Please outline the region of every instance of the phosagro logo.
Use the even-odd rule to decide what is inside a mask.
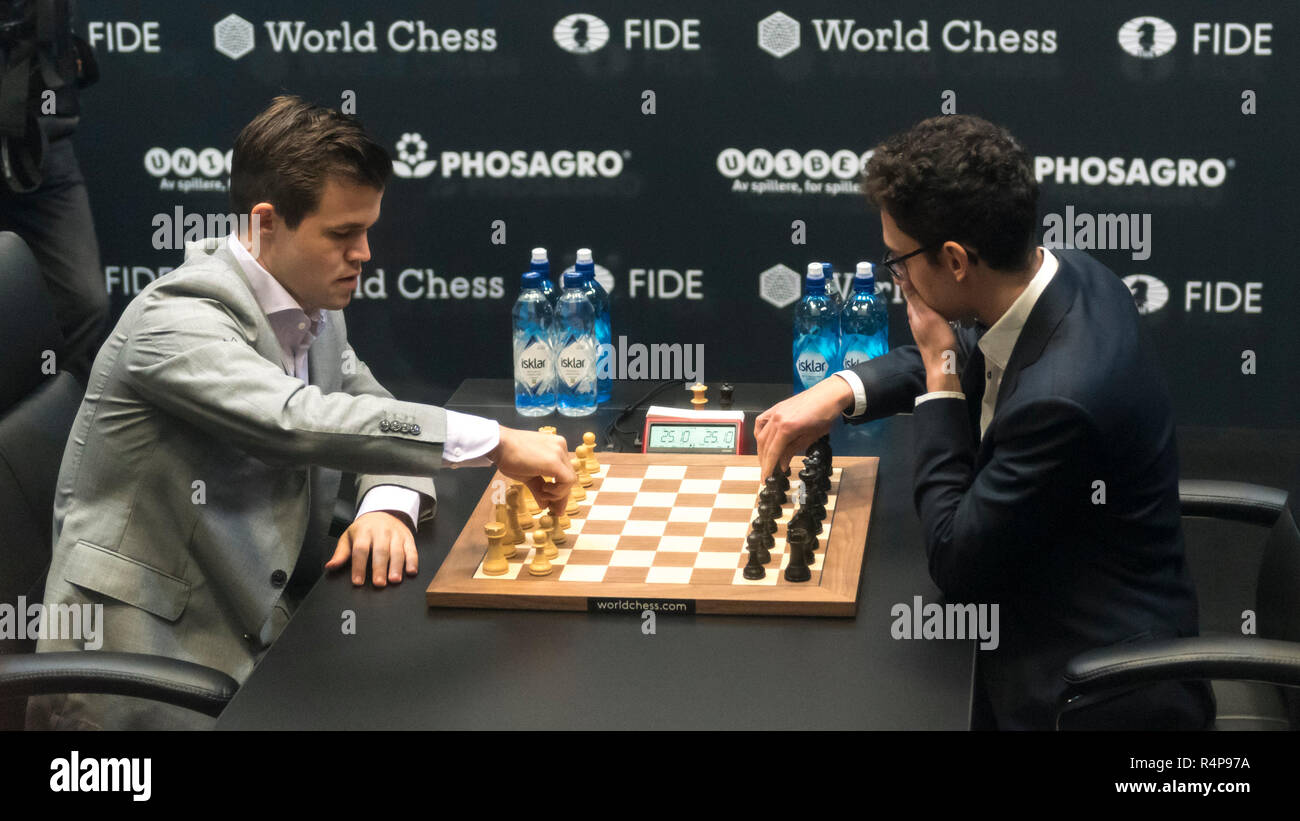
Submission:
[[[799,275],[793,270],[783,264],[778,264],[761,273],[759,277],[759,291],[761,299],[778,308],[785,308],[799,299],[801,290],[801,283]]]
[[[252,51],[255,45],[255,33],[253,24],[240,16],[232,13],[214,25],[214,46],[216,51],[232,59],[236,60]]]
[[[610,35],[609,28],[603,20],[590,14],[576,13],[562,18],[553,29],[554,40],[563,49],[572,53],[586,54],[600,50],[608,42]]]
[[[1157,312],[1167,304],[1169,297],[1168,287],[1160,280],[1152,276],[1144,274],[1135,274],[1122,278],[1124,283],[1133,295],[1138,313],[1143,315]]]
[[[1035,156],[1034,163],[1036,179],[1040,183],[1050,180],[1057,184],[1159,187],[1217,187],[1223,184],[1229,169],[1235,169],[1235,159],[1207,158],[1203,159],[1162,157],[1151,160],[1140,158]]]
[[[758,26],[758,45],[764,51],[778,58],[786,56],[799,48],[801,43],[801,27],[798,21],[782,12],[778,11],[759,21]]]
[[[1147,16],[1130,19],[1120,27],[1118,34],[1119,45],[1128,53],[1136,57],[1151,59],[1162,56],[1172,50],[1177,41],[1176,30],[1171,24],[1160,18]]]
[[[402,133],[396,144],[397,157],[393,162],[394,173],[401,178],[426,178],[440,168],[442,178],[557,178],[614,178],[621,175],[625,160],[631,157],[630,152],[609,149],[600,151],[584,150],[562,150],[547,152],[538,150],[450,151],[441,152],[438,159],[429,159],[429,145],[418,132]]]

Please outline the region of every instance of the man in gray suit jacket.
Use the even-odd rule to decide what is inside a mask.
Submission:
[[[60,468],[54,512],[54,549],[44,602],[103,605],[102,650],[156,654],[200,663],[243,681],[325,567],[351,566],[352,583],[363,585],[368,561],[376,588],[419,570],[412,530],[435,513],[433,474],[442,464],[496,464],[504,473],[527,483],[543,505],[561,505],[574,479],[563,438],[506,428],[488,420],[392,398],[348,344],[343,314],[369,253],[366,230],[377,220],[391,161],[354,119],[292,97],[279,97],[239,134],[232,157],[231,197],[236,213],[251,215],[252,230],[208,243],[180,267],[155,281],[132,300],[98,356]],[[125,697],[74,694],[29,699],[28,727],[132,729],[211,727],[212,720],[197,713]],[[342,471],[357,473],[358,516],[328,557],[327,531]],[[37,652],[82,650],[80,640],[43,639]]]

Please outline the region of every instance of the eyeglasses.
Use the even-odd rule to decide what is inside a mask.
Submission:
[[[908,259],[932,248],[937,246],[923,246],[907,254],[898,257],[890,258],[888,250],[879,264],[888,271],[890,275],[895,282],[901,282],[905,274],[905,269],[900,270],[897,266]]]

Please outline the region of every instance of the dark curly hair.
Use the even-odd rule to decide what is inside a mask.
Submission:
[[[1027,151],[1006,130],[980,118],[966,115],[947,115],[928,119],[878,145],[866,166],[863,188],[872,206],[885,209],[901,229],[925,247],[937,246],[949,240],[961,243],[995,269],[1012,271],[1024,268],[1035,245],[1038,187]],[[934,262],[937,253],[932,249],[927,255]]]

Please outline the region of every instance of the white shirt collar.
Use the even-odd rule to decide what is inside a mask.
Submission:
[[[979,340],[978,344],[986,360],[1004,371],[1021,332],[1034,306],[1045,289],[1057,272],[1059,263],[1050,250],[1043,248],[1043,260],[1038,270],[1025,288],[1007,310],[988,330]]]
[[[260,308],[268,316],[284,311],[296,311],[306,316],[302,307],[280,282],[255,259],[233,232],[227,239],[227,246],[246,274]],[[314,322],[324,322],[327,314],[322,308],[316,316],[310,318]]]

